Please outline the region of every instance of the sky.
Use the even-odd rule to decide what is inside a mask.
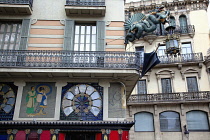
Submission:
[[[207,12],[208,16],[209,26],[210,29],[210,4],[209,4]],[[126,0],[126,3],[133,1],[134,2],[139,1],[141,0]]]

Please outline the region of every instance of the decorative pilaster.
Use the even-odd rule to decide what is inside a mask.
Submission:
[[[21,102],[23,90],[23,87],[27,84],[23,81],[15,81],[14,83],[17,87],[18,85],[18,88],[16,100],[14,113],[13,120],[17,120],[19,117]]]
[[[66,82],[58,81],[57,81],[55,85],[57,90],[56,92],[56,96],[55,111],[55,119],[58,120],[59,120],[60,116],[60,109],[61,101],[62,87],[68,84]]]
[[[161,140],[160,130],[160,126],[159,117],[158,106],[156,105],[154,105],[154,122],[155,126],[154,124],[155,130],[155,140]]]
[[[110,83],[107,81],[106,81],[102,80],[104,81],[99,81],[99,85],[103,87],[103,120],[108,120],[108,99],[109,101],[108,94],[108,88],[110,87]]]

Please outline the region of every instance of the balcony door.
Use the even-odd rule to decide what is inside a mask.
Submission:
[[[187,83],[188,92],[198,92],[198,88],[197,79],[194,75],[194,77],[186,77]]]
[[[172,93],[171,79],[169,78],[163,78],[161,79],[162,89],[162,93]]]

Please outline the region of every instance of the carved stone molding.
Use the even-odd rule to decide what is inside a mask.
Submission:
[[[106,23],[106,26],[109,26],[111,23],[111,21],[106,21],[105,25]]]
[[[65,20],[60,20],[61,25],[65,25]]]
[[[198,70],[194,68],[190,67],[182,71],[180,71],[183,81],[185,78],[185,74],[190,74],[195,73],[199,74],[198,75],[199,80],[201,77],[201,70]]]
[[[37,19],[32,19],[31,21],[31,25],[35,24],[37,21]]]
[[[153,42],[157,37],[156,35],[155,35],[147,35],[143,37],[144,41],[148,42],[151,46]]]
[[[160,70],[156,72],[156,78],[159,79],[164,75],[165,76],[166,75],[170,78],[174,78],[175,72],[169,69],[160,69]]]

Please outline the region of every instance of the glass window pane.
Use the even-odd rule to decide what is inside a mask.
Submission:
[[[209,125],[207,113],[206,113],[202,111],[191,111],[186,113],[188,114],[186,115],[187,119],[187,126],[188,130],[195,131],[195,130],[200,131],[205,131],[209,130]]]
[[[91,51],[96,51],[96,44],[92,44],[91,49]]]
[[[91,32],[91,26],[87,26],[86,29],[86,34],[90,34]]]
[[[81,26],[81,34],[85,34],[85,26]]]
[[[74,44],[74,51],[79,51],[79,49],[78,44]]]
[[[75,35],[75,43],[79,43],[79,35]]]
[[[90,44],[86,44],[85,52],[86,51],[90,51]]]
[[[90,43],[90,40],[91,36],[90,35],[86,35],[86,43]]]
[[[80,44],[79,51],[85,51],[84,48],[84,44]]]
[[[135,124],[134,128],[135,126],[135,131],[154,131],[153,116],[151,113],[143,112],[135,114]]]
[[[76,28],[75,31],[76,32],[75,35],[75,43],[79,44],[79,51],[88,51],[95,50],[95,45],[92,49],[91,45],[96,43],[96,26],[90,25],[76,25],[75,28]],[[80,31],[79,29],[80,26]]]
[[[96,35],[92,35],[92,43],[96,43]]]
[[[146,84],[146,80],[140,80],[140,82],[139,80],[137,84],[138,94],[146,94],[147,92]]]
[[[197,79],[196,77],[188,77],[186,78],[187,82],[188,92],[198,92],[198,88]]]
[[[96,34],[96,26],[92,26],[92,34]]]
[[[162,89],[162,93],[171,93],[172,91],[171,83],[171,79],[169,78],[162,78],[161,81]]]
[[[181,131],[180,122],[179,114],[175,112],[164,112],[159,114],[161,115],[159,116],[160,120],[160,127],[161,131]]]
[[[81,26],[76,25],[75,30],[75,34],[79,34],[79,33],[80,29],[79,31],[80,27]]]

